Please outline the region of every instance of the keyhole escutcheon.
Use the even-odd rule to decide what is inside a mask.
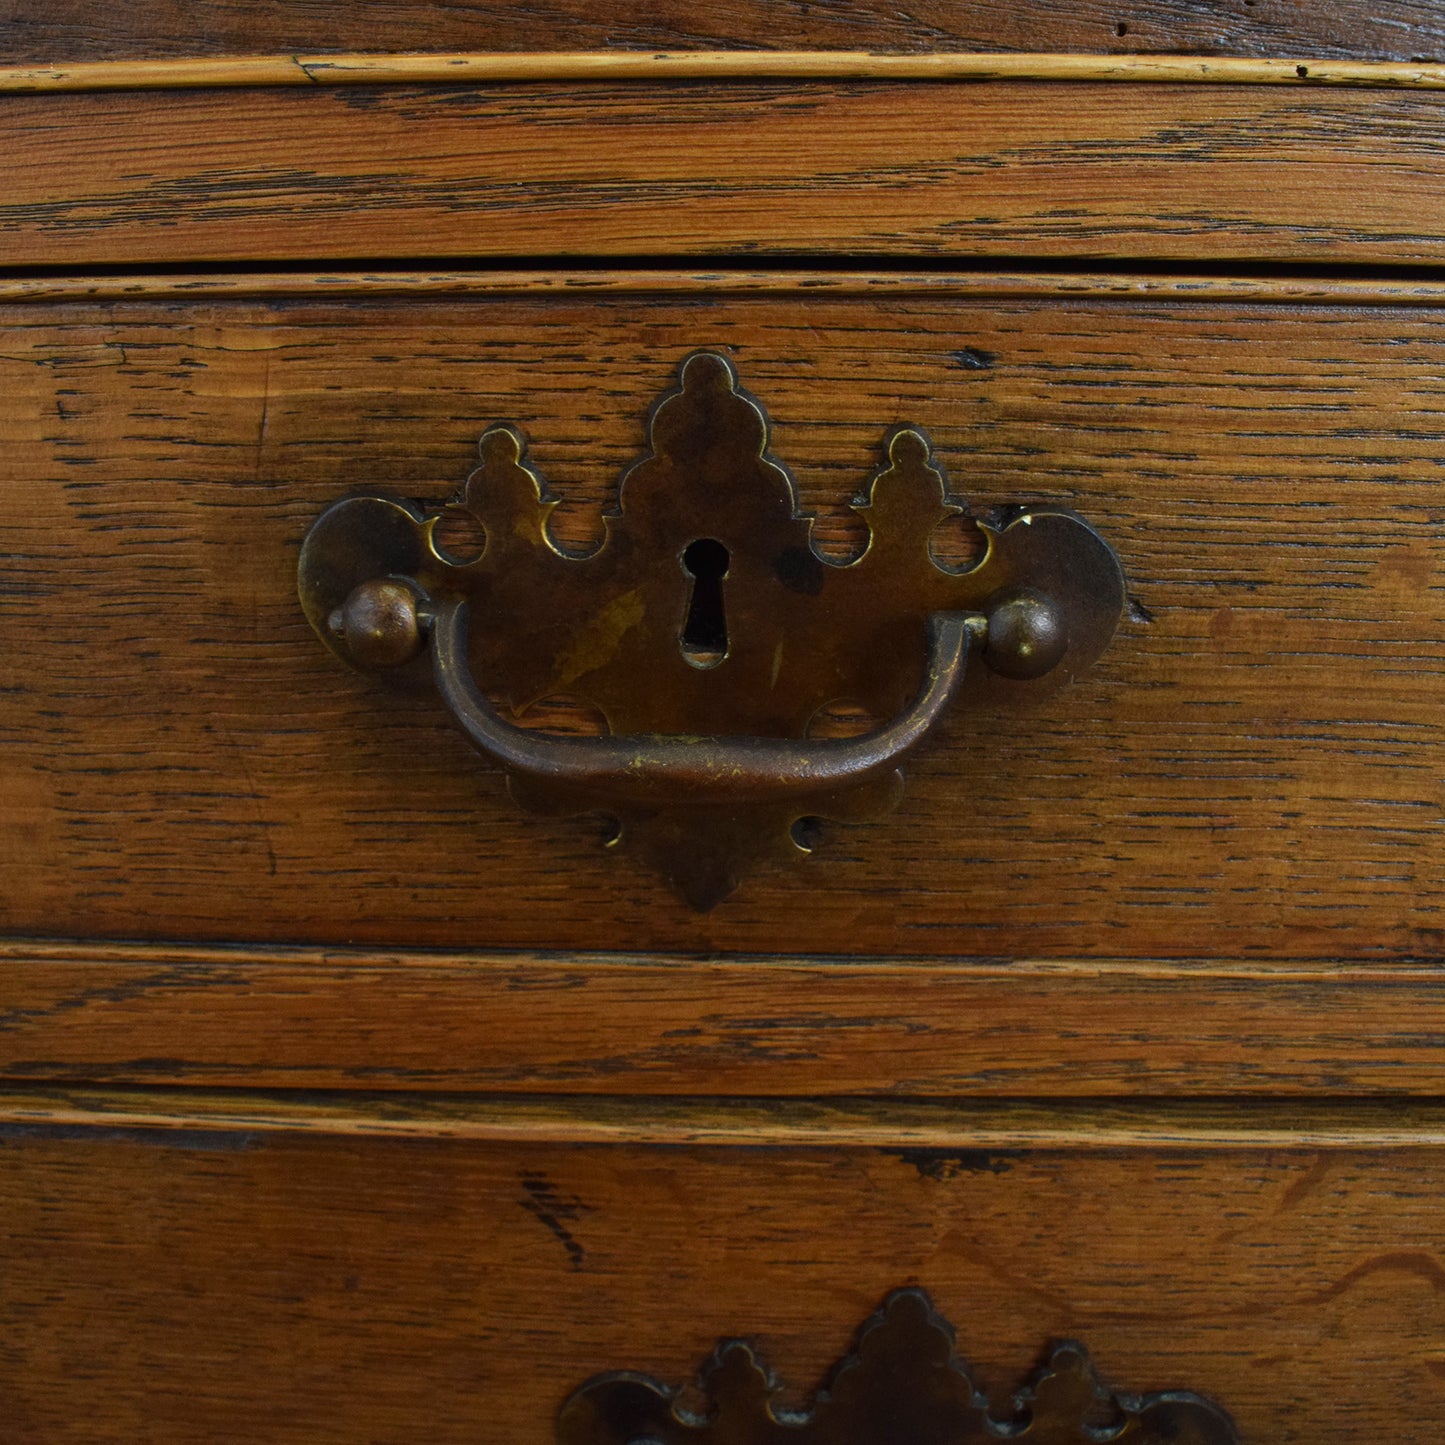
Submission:
[[[680,555],[684,572],[692,579],[692,588],[680,638],[680,646],[684,659],[695,668],[711,668],[723,661],[729,649],[723,590],[723,583],[728,574],[730,555],[726,546],[714,538],[700,538],[689,544]]]

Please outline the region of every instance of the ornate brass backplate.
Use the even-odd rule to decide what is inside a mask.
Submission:
[[[855,821],[887,811],[901,796],[900,764],[959,692],[1023,702],[1047,693],[1093,662],[1109,641],[1124,605],[1123,574],[1111,549],[1080,517],[1054,506],[1023,506],[976,522],[984,544],[980,560],[964,571],[938,565],[929,547],[940,522],[960,512],[922,431],[899,428],[887,440],[887,462],[855,507],[871,532],[863,555],[843,564],[819,556],[788,472],[768,454],[768,421],[723,356],[702,350],[682,362],[678,385],[652,409],[647,454],[626,473],[602,543],[591,555],[569,556],[549,539],[548,515],[554,505],[512,426],[491,426],[459,504],[485,529],[485,548],[475,559],[450,558],[437,538],[443,512],[379,493],[357,495],[335,503],[313,525],[300,552],[299,592],[307,617],[328,648],[355,667],[413,673],[428,652],[434,684],[471,741],[508,771],[513,795],[531,809],[568,813],[602,811],[618,821],[616,839],[638,850],[694,908],[708,909],[728,895],[755,861],[809,851],[797,823],[815,817]],[[582,698],[604,714],[611,736],[563,737],[542,734],[502,715],[499,698],[519,717],[538,700],[561,694]],[[815,717],[840,701],[887,722],[860,737],[809,737]]]
[[[1135,1398],[1111,1392],[1102,1386],[1082,1345],[1061,1343],[1004,1412],[995,1415],[955,1352],[953,1332],[920,1289],[896,1291],[860,1332],[855,1351],[839,1364],[806,1413],[787,1412],[777,1406],[778,1386],[749,1345],[738,1340],[721,1343],[698,1377],[704,1408],[695,1412],[681,1406],[678,1392],[632,1372],[603,1375],[585,1384],[564,1404],[557,1422],[557,1445],[978,1445],[1007,1440],[1040,1445],[1239,1445],[1235,1429],[1222,1409],[1196,1394],[1174,1391]]]

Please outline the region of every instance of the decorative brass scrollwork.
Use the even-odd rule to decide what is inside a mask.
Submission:
[[[895,1291],[860,1331],[855,1351],[841,1362],[806,1413],[786,1412],[777,1406],[778,1385],[747,1343],[722,1342],[700,1373],[699,1384],[707,1408],[694,1414],[679,1403],[679,1392],[632,1372],[602,1375],[580,1387],[563,1406],[557,1422],[557,1445],[988,1445],[1007,1440],[1036,1445],[1239,1445],[1229,1416],[1205,1398],[1181,1390],[1133,1398],[1102,1387],[1085,1348],[1071,1341],[1054,1347],[1042,1369],[1014,1396],[1011,1409],[996,1415],[955,1352],[954,1333],[920,1289]]]
[[[300,554],[299,591],[307,617],[330,650],[360,669],[415,670],[428,652],[435,687],[475,746],[508,771],[513,795],[531,809],[567,813],[603,811],[619,822],[617,838],[641,852],[694,908],[714,907],[759,859],[810,850],[796,825],[803,819],[864,820],[894,807],[902,791],[900,767],[958,693],[1023,700],[1044,694],[1089,665],[1109,642],[1124,604],[1123,574],[1111,549],[1080,517],[1054,506],[1021,507],[977,521],[983,556],[962,572],[935,563],[929,541],[941,521],[964,510],[951,499],[923,432],[899,428],[888,438],[887,462],[855,509],[869,524],[870,542],[860,557],[842,564],[818,555],[789,474],[768,453],[768,421],[723,356],[703,350],[683,361],[679,384],[652,411],[648,454],[627,472],[601,546],[585,557],[565,554],[548,537],[549,496],[511,426],[490,427],[460,504],[485,531],[485,550],[471,561],[450,558],[436,537],[443,512],[378,493],[336,502],[313,524]],[[552,694],[576,694],[600,709],[612,731],[603,737],[551,737],[509,720],[487,695],[506,697],[514,716]],[[888,721],[860,737],[808,737],[815,716],[841,700]]]

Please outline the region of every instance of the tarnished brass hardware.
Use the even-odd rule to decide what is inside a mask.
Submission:
[[[891,433],[885,465],[855,508],[871,530],[864,554],[844,564],[818,555],[788,472],[767,454],[768,420],[720,354],[699,351],[683,361],[679,384],[652,411],[648,453],[626,473],[603,543],[588,556],[566,555],[547,536],[552,502],[511,426],[490,427],[460,504],[486,532],[480,557],[452,559],[436,536],[443,512],[378,493],[350,497],[331,506],[309,530],[298,565],[301,605],[324,643],[352,666],[416,678],[427,653],[435,686],[473,744],[509,772],[512,792],[526,807],[565,814],[600,810],[693,907],[706,910],[728,895],[755,861],[809,851],[800,819],[862,820],[892,808],[901,794],[900,762],[923,740],[956,694],[1009,703],[1041,697],[1093,662],[1111,638],[1124,604],[1123,574],[1111,549],[1080,517],[1054,506],[1021,507],[977,521],[984,554],[963,572],[937,565],[929,550],[935,528],[964,509],[950,497],[925,435],[908,427]],[[505,698],[514,714],[559,693],[581,697],[605,715],[611,736],[547,736],[509,721],[490,698]],[[810,738],[814,718],[841,701],[888,722],[857,738]]]
[[[359,584],[328,619],[327,625],[346,653],[358,666],[377,669],[398,666],[417,656],[425,644],[426,617],[419,611],[417,594],[406,582],[382,577]]]
[[[1238,1445],[1238,1436],[1226,1413],[1205,1398],[1182,1390],[1133,1398],[1103,1388],[1084,1347],[1071,1341],[1054,1347],[1043,1369],[1013,1398],[1012,1407],[996,1415],[955,1352],[954,1333],[921,1289],[895,1291],[860,1331],[855,1351],[838,1365],[806,1414],[776,1408],[780,1388],[749,1345],[736,1340],[722,1342],[700,1372],[699,1385],[705,1408],[694,1413],[679,1401],[679,1392],[632,1372],[602,1375],[580,1387],[564,1404],[557,1420],[556,1445],[858,1445],[982,1445],[1013,1439],[1028,1445],[1096,1445],[1104,1440],[1139,1445]]]

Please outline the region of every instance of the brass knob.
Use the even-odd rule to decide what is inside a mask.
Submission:
[[[1068,645],[1067,626],[1055,603],[1038,590],[1021,588],[1004,594],[986,607],[987,631],[983,657],[991,670],[1005,677],[1022,680],[1041,678],[1061,662]]]
[[[365,581],[354,588],[341,606],[335,609],[328,618],[329,628],[356,664],[369,668],[384,668],[398,666],[416,657],[424,646],[425,630],[415,591],[404,582],[384,578]]]

